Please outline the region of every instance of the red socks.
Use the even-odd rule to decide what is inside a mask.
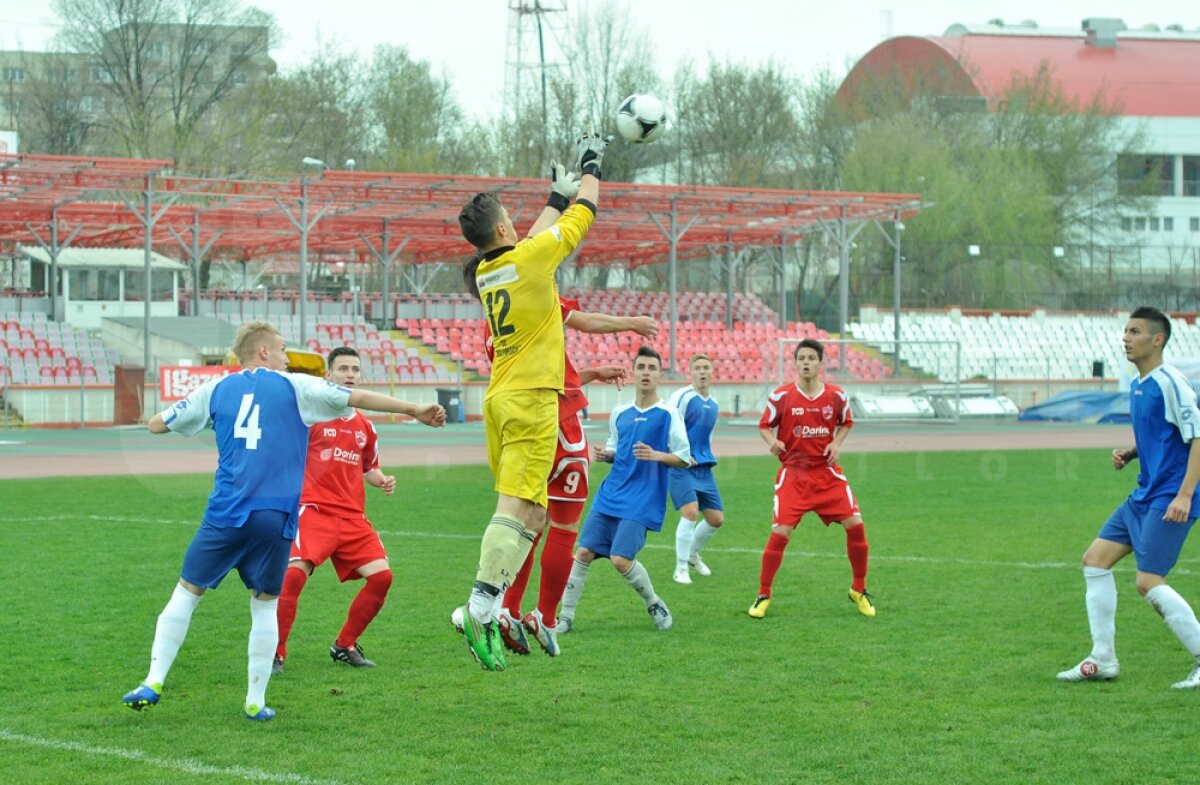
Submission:
[[[847,554],[852,570],[852,590],[860,593],[866,590],[865,584],[868,568],[868,560],[869,548],[866,536],[864,523],[846,529],[846,544]]]
[[[277,606],[278,632],[278,641],[275,656],[281,658],[286,658],[286,643],[294,622],[297,612],[298,598],[307,582],[308,576],[303,569],[288,567],[285,572],[285,578]]]
[[[774,579],[781,565],[785,549],[789,541],[788,537],[772,532],[765,547],[762,558],[762,565],[760,575],[760,585],[759,594],[769,596]]]
[[[520,608],[528,583],[531,573],[534,556],[541,533],[540,532],[534,541],[524,562],[504,595],[502,606],[511,616],[519,621],[521,617]]]
[[[366,577],[365,584],[360,590],[350,606],[346,621],[337,638],[336,645],[342,647],[354,646],[358,638],[378,613],[383,605],[393,580],[393,573],[389,568]]]
[[[573,562],[573,556],[577,533],[556,527],[549,527],[540,562],[541,572],[538,609],[541,613],[545,624],[552,627],[556,625],[556,612],[568,582]]]

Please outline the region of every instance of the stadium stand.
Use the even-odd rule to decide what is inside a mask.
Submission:
[[[738,294],[734,301],[734,328],[725,327],[726,297],[718,293],[681,293],[679,303],[680,322],[676,334],[676,351],[681,364],[694,353],[703,352],[713,358],[717,380],[733,382],[760,382],[778,379],[779,338],[829,338],[828,334],[808,322],[790,322],[783,330],[776,325],[776,314],[753,295]],[[482,318],[421,318],[402,319],[398,325],[411,337],[485,378],[491,372],[484,348],[486,324]],[[650,315],[660,321],[660,332],[653,344],[661,351],[670,344],[670,330],[667,324],[669,305],[665,292],[567,292],[580,302],[582,309],[620,315]],[[644,340],[635,334],[594,335],[568,330],[566,347],[574,363],[579,367],[627,362]],[[891,375],[892,370],[877,357],[852,347],[843,354],[834,343],[827,347],[826,370],[831,379],[878,380]]]
[[[0,312],[0,383],[19,385],[56,385],[109,384],[113,383],[113,367],[120,359],[115,350],[106,348],[99,339],[69,325],[48,320],[43,312],[7,312]]]
[[[323,317],[312,316],[307,319],[308,325],[305,344],[312,351],[325,355],[337,346],[351,346],[358,351],[362,364],[364,379],[369,382],[382,382],[391,378],[398,382],[456,382],[458,377],[443,364],[435,363],[431,352],[424,352],[397,342],[387,333],[379,333],[374,326],[346,318],[327,319]],[[299,318],[294,316],[270,316],[265,320],[275,325],[288,345],[300,346]],[[220,318],[232,322],[240,321],[233,314],[223,314]]]
[[[1049,313],[1039,310],[1027,315],[992,314],[966,314],[954,309],[948,312],[901,312],[902,362],[946,382],[975,378],[1014,379],[1079,379],[1097,376],[1114,378],[1126,364],[1120,342],[1128,313],[1101,314]],[[1167,360],[1200,356],[1200,326],[1180,318],[1172,318],[1172,337],[1166,352]],[[892,352],[893,323],[890,314],[880,314],[880,321],[854,323],[849,327],[853,337],[888,353]],[[955,342],[961,342],[961,367],[956,375]]]

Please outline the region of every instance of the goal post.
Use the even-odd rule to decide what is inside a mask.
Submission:
[[[880,342],[867,342],[862,340],[826,338],[819,340],[823,347],[822,379],[845,389],[851,398],[852,410],[856,417],[883,420],[922,420],[959,423],[965,394],[985,392],[962,378],[963,358],[961,342],[952,340],[908,340]],[[777,350],[772,374],[777,384],[781,385],[795,378],[793,355],[803,338],[783,337],[777,339]]]

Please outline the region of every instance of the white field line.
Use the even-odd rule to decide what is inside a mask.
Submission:
[[[872,562],[948,565],[1037,570],[1080,569],[1080,562],[1019,561],[989,560],[878,554],[872,551],[871,558]],[[103,522],[137,524],[142,523],[190,526],[198,527],[198,521],[163,519],[143,517],[115,517],[88,515],[65,515],[24,518],[0,517],[0,524],[75,521]],[[377,530],[383,536],[405,538],[462,540],[478,542],[480,535],[433,532]],[[844,560],[845,554],[836,552],[807,552],[789,548],[785,554],[794,558],[829,559]],[[720,553],[761,555],[762,549],[708,546],[705,551],[709,553]],[[1200,576],[1200,570],[1176,566],[1170,575]],[[647,543],[644,548],[674,551],[674,544]],[[1126,560],[1114,568],[1119,572],[1127,568],[1133,571],[1133,560]]]
[[[132,749],[96,746],[77,742],[53,739],[13,732],[0,728],[0,740],[21,746],[44,748],[80,754],[118,758],[160,768],[196,775],[217,775],[237,778],[251,782],[282,783],[289,785],[340,785],[335,780],[316,779],[297,774],[271,772],[240,766],[225,767],[212,765],[188,758],[160,758]]]

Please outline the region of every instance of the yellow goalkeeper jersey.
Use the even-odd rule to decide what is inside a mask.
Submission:
[[[485,258],[477,269],[476,281],[493,341],[494,355],[491,376],[486,396],[505,391],[532,389],[553,389],[561,392],[564,387],[564,334],[555,275],[558,266],[580,243],[594,221],[594,211],[587,205],[577,203],[567,209],[552,226],[491,258]]]

